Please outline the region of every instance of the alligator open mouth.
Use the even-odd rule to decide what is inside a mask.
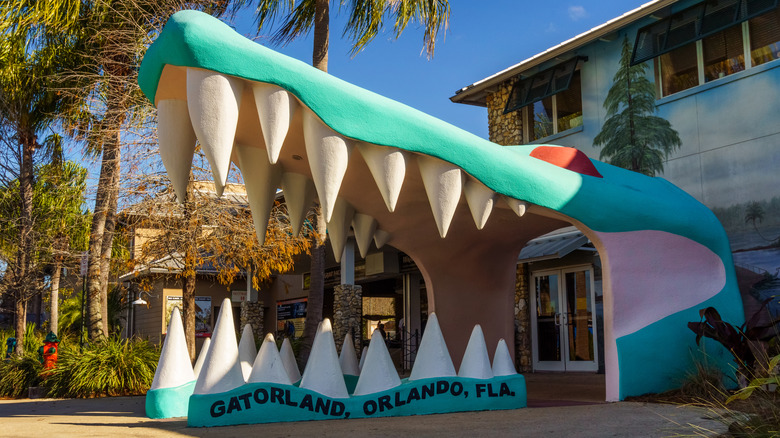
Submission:
[[[406,106],[367,91],[245,39],[213,17],[188,10],[173,16],[144,59],[138,79],[144,92],[158,107],[160,153],[176,192],[183,195],[197,139],[210,163],[218,190],[226,182],[231,161],[241,169],[259,239],[263,237],[276,189],[282,187],[296,232],[316,196],[323,210],[336,259],[340,257],[351,225],[360,252],[364,257],[373,241],[378,248],[387,243],[413,257],[425,280],[430,310],[436,312],[454,359],[462,357],[472,326],[481,324],[490,349],[502,338],[514,339],[514,298],[517,255],[527,240],[573,223],[595,243],[603,262],[607,396],[610,401],[675,385],[668,377],[687,366],[693,339],[682,338],[686,321],[698,319],[698,307],[717,304],[736,322],[742,317],[726,234],[713,214],[705,207],[663,179],[647,177],[592,160],[574,149],[548,146],[499,146]]]

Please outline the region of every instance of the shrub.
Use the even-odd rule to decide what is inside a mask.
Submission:
[[[56,397],[76,397],[83,398],[103,396],[130,395],[144,395],[149,388],[153,380],[159,358],[159,348],[144,340],[137,339],[125,340],[113,337],[85,347],[83,353],[79,353],[78,347],[68,345],[61,349],[57,366],[46,380],[46,386],[50,387],[49,396]]]
[[[22,398],[27,396],[29,387],[38,386],[41,380],[39,376],[42,366],[38,360],[31,356],[14,356],[10,359],[0,361],[0,397]]]

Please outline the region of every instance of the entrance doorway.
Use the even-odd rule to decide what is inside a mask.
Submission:
[[[597,325],[595,321],[595,291],[593,270],[591,266],[581,266],[555,270],[534,272],[532,276],[531,315],[533,362],[534,371],[581,371],[594,372],[598,371]]]

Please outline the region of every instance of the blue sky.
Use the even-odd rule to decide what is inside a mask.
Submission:
[[[593,0],[576,2],[552,0],[543,1],[503,0],[475,1],[452,0],[449,28],[444,39],[438,40],[434,58],[429,61],[423,52],[422,32],[412,23],[397,41],[391,32],[382,33],[368,46],[353,58],[348,55],[351,44],[341,38],[345,14],[338,16],[335,7],[331,12],[331,36],[329,58],[329,72],[342,79],[411,106],[487,139],[487,113],[484,108],[450,102],[449,98],[459,89],[480,80],[605,22],[639,6],[648,0]],[[286,46],[273,46],[268,38],[276,28],[269,28],[256,41],[288,55],[310,63],[312,43],[310,37],[298,40]],[[236,20],[235,27],[241,33],[251,35],[253,23],[249,12]]]

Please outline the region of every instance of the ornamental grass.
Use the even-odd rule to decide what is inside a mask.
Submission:
[[[49,387],[49,397],[82,398],[128,395],[144,395],[150,387],[154,377],[160,352],[158,347],[144,340],[136,339],[125,340],[117,337],[112,337],[84,347],[83,353],[79,351],[78,345],[70,344],[61,349],[57,367],[46,376],[43,384]]]

